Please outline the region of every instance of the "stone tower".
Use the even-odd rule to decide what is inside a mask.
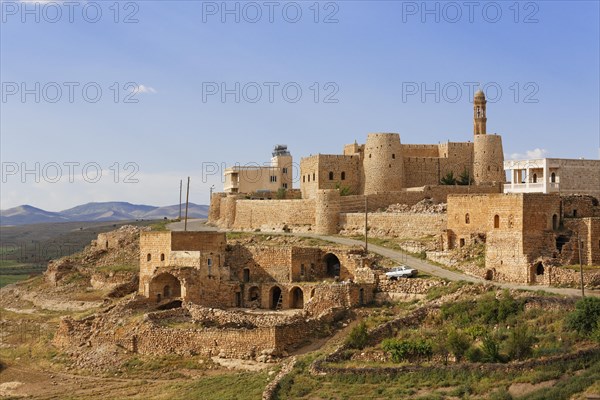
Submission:
[[[505,183],[504,160],[502,141],[501,135],[486,135],[486,128],[487,119],[486,114],[486,102],[484,93],[480,90],[475,93],[474,102],[474,163],[473,167],[474,175],[474,180],[476,184],[482,184],[498,182]]]
[[[486,113],[486,102],[485,96],[482,90],[478,90],[475,94],[473,103],[474,113],[474,135],[486,135],[486,124],[487,120]]]
[[[404,169],[400,138],[399,134],[395,133],[373,133],[368,135],[365,146],[364,153],[363,167],[364,171],[364,195],[372,194],[380,192],[399,191],[403,188],[404,174]]]
[[[272,153],[271,166],[275,168],[279,171],[280,177],[280,188],[292,189],[293,175],[293,166],[291,153],[288,150],[287,145],[276,145]]]
[[[340,192],[336,189],[317,190],[315,201],[315,231],[319,234],[334,234],[338,233],[339,213],[340,215],[341,207]]]

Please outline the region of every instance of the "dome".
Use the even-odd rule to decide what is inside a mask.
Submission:
[[[477,98],[485,98],[484,92],[480,89],[475,93],[474,97]]]

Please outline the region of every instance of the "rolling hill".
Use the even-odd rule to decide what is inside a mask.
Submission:
[[[54,222],[89,222],[120,221],[127,220],[175,218],[179,217],[179,205],[174,205],[161,207],[146,205],[137,205],[126,202],[92,202],[58,212],[51,212],[28,205],[23,205],[0,211],[0,225],[7,226]],[[188,218],[206,218],[208,214],[208,206],[189,203]],[[182,217],[185,213],[185,205],[182,205]]]

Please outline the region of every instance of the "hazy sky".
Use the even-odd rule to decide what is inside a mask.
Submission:
[[[24,203],[50,210],[61,210],[84,202],[117,200],[157,205],[176,204],[179,196],[179,180],[191,176],[191,202],[206,203],[211,184],[220,190],[222,165],[268,162],[274,144],[287,144],[296,160],[314,153],[341,153],[344,143],[364,142],[368,132],[399,132],[403,143],[431,143],[472,140],[472,105],[469,98],[478,83],[488,95],[488,132],[502,134],[506,158],[534,156],[598,158],[600,148],[599,1],[469,2],[421,2],[385,1],[291,2],[115,1],[27,2],[1,0],[1,108],[2,210]]]

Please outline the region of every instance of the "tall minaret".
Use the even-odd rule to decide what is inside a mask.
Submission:
[[[474,107],[474,135],[486,135],[486,124],[487,120],[486,113],[486,103],[485,96],[482,90],[478,90],[475,94],[473,103]]]

